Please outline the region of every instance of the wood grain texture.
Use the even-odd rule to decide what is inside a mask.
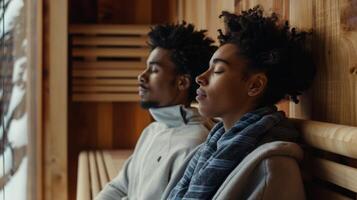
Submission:
[[[70,199],[75,199],[76,190],[75,186],[76,180],[76,168],[78,161],[79,152],[83,150],[96,149],[133,148],[141,132],[152,120],[148,112],[142,109],[138,102],[139,98],[136,92],[132,94],[117,94],[113,93],[100,95],[96,96],[83,94],[78,94],[70,96],[79,102],[69,102],[69,126],[68,137],[69,175],[68,173],[69,183]],[[89,46],[127,46],[129,41],[131,45],[142,46],[143,37],[126,40],[126,36],[121,35],[119,39],[109,36],[108,39],[98,40],[98,38],[102,39],[103,34],[114,34],[112,35],[125,34],[146,35],[149,30],[148,26],[140,26],[140,24],[151,24],[173,22],[177,21],[176,0],[98,0],[82,1],[70,0],[70,24],[81,24],[69,27],[69,33],[76,35],[86,31],[90,37],[96,37],[91,39],[81,37],[75,37],[74,44]],[[71,66],[71,70],[69,74],[72,75],[72,70],[91,70],[95,69],[106,70],[142,70],[146,67],[145,58],[138,61],[114,60],[96,60],[89,51],[90,57],[84,61],[74,61]],[[128,86],[133,87],[137,86],[136,73],[129,73],[133,76],[129,78],[124,77],[119,79],[107,77],[104,81],[102,78],[92,77],[80,78],[71,80],[72,87],[87,86],[79,88],[84,90],[93,89],[93,85],[100,86],[105,86],[105,91],[110,87],[119,87],[119,89]],[[113,103],[113,98],[115,102],[120,100],[129,101],[135,101],[130,103],[124,102],[121,103],[117,102]],[[95,23],[100,27],[94,28],[88,25]]]
[[[303,139],[305,144],[307,144],[312,147],[326,151],[345,156],[350,158],[357,159],[357,147],[356,149],[357,141],[357,127],[335,124],[330,123],[307,120],[290,119],[295,126],[302,134]]]
[[[207,30],[207,35],[216,41],[218,34],[218,29],[223,29],[223,25],[219,17],[219,16],[223,10],[234,12],[234,0],[223,0],[219,1],[213,0],[199,0],[195,1],[187,0],[178,0],[178,20],[184,20],[195,25],[197,29],[203,29]]]
[[[69,148],[69,162],[71,167],[69,171],[69,179],[71,196],[76,193],[75,183],[77,182],[77,170],[70,170],[75,166],[77,166],[79,153],[83,150],[102,149],[131,149],[135,147],[136,142],[142,131],[152,120],[147,110],[142,109],[138,102],[124,102],[120,103],[106,102],[71,102],[69,110],[69,138],[68,142]]]
[[[43,73],[43,39],[44,41],[43,32],[43,20],[44,16],[43,11],[43,0],[37,1],[29,1],[25,2],[26,13],[28,16],[26,19],[26,23],[28,42],[29,47],[27,52],[28,64],[28,78],[26,82],[26,104],[28,119],[28,144],[27,153],[28,157],[27,196],[28,200],[43,200],[44,184],[44,165],[43,167],[44,160],[43,153],[44,149],[43,146],[44,142],[43,125],[43,99],[42,101],[43,93]],[[36,74],[36,78],[32,77]]]
[[[45,159],[44,168],[44,199],[49,200],[64,200],[68,199],[68,179],[67,174],[68,170],[67,127],[68,120],[67,109],[67,100],[68,96],[67,89],[67,56],[68,50],[67,45],[68,29],[67,12],[68,8],[67,1],[46,0],[45,3],[47,17],[45,22],[45,37],[44,52],[46,52],[44,65],[46,66],[44,70],[44,122],[44,155]]]
[[[314,1],[313,8],[314,17],[313,26],[316,33],[316,38],[313,45],[315,54],[317,53],[315,61],[318,67],[318,72],[312,90],[312,119],[343,124],[357,126],[357,78],[356,74],[351,73],[351,68],[357,64],[357,37],[356,24],[351,23],[357,16],[357,0],[347,1],[348,0],[333,1],[320,1]],[[351,8],[354,12],[346,12]],[[344,17],[342,13],[348,13]]]

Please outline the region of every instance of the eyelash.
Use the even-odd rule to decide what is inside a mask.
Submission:
[[[149,71],[155,73],[159,71],[153,67],[150,67]]]

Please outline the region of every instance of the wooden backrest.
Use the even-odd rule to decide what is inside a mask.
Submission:
[[[302,166],[302,170],[309,199],[356,199],[357,187],[357,127],[322,122],[293,119],[291,120],[302,134],[303,141],[302,146],[305,152],[304,159]]]
[[[71,25],[69,29],[70,37],[70,66],[72,67],[71,76],[71,82],[72,84],[71,91],[73,101],[107,101],[111,102],[118,101],[139,101],[137,93],[138,88],[137,81],[137,76],[142,72],[146,65],[145,63],[149,52],[147,44],[147,34],[149,30],[149,25]]]

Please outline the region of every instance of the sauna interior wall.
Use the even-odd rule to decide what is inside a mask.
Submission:
[[[152,120],[148,112],[142,109],[138,102],[74,102],[69,99],[68,134],[68,165],[69,199],[75,199],[77,164],[78,155],[80,151],[92,149],[126,149],[133,148],[141,132]],[[69,0],[69,24],[151,24],[171,22],[175,20],[176,12],[176,1],[168,0]]]

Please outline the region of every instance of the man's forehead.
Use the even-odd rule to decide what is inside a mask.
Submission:
[[[233,46],[229,46],[223,45],[225,46],[221,46],[214,54],[211,59],[211,63],[212,62],[216,60],[220,61],[221,60],[229,60],[234,59],[237,54],[237,49],[232,45]]]

